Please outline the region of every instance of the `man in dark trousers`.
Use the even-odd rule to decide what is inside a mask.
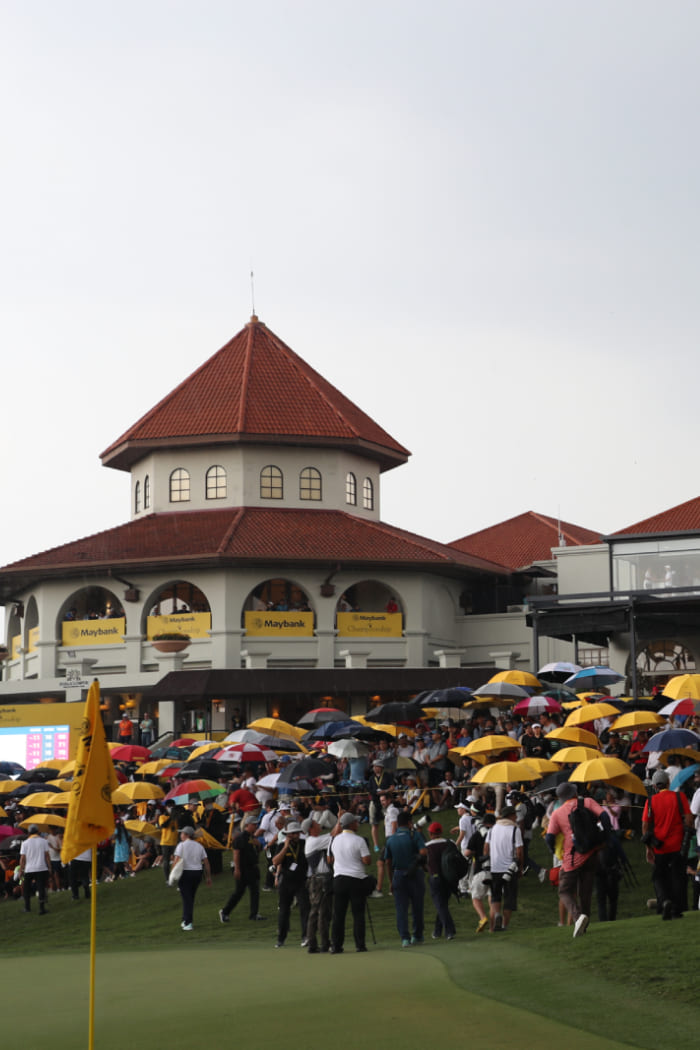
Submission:
[[[642,816],[642,838],[646,846],[646,860],[654,865],[652,878],[657,900],[657,910],[664,920],[682,917],[686,904],[687,891],[685,870],[686,862],[681,850],[685,829],[692,827],[692,817],[687,797],[681,792],[669,791],[669,776],[664,770],[660,769],[653,774],[652,782],[655,792],[646,802]]]
[[[251,921],[262,921],[264,917],[259,914],[260,876],[258,857],[258,849],[254,835],[254,825],[249,825],[234,837],[232,844],[233,855],[232,868],[235,881],[235,888],[223,908],[218,912],[221,923],[227,923],[231,912],[243,896],[247,888],[250,895],[250,912],[249,917]]]
[[[278,890],[278,935],[275,947],[280,948],[284,945],[289,931],[291,909],[295,897],[297,901],[301,926],[302,947],[307,947],[306,932],[309,909],[309,902],[306,884],[307,866],[304,844],[301,840],[301,825],[293,820],[284,828],[284,844],[273,858],[273,864],[277,870],[276,883]]]

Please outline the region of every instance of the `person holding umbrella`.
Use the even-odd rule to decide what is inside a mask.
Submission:
[[[180,835],[180,841],[175,850],[174,856],[182,860],[183,869],[179,881],[179,889],[182,899],[182,918],[181,927],[183,931],[190,933],[193,929],[193,914],[194,902],[197,890],[202,879],[202,873],[204,869],[207,885],[211,885],[211,875],[208,858],[204,847],[195,840],[195,830],[191,825],[182,829]]]

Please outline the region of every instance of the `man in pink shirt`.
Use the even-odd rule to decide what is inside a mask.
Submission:
[[[558,785],[556,793],[562,804],[550,817],[546,837],[547,846],[554,851],[556,836],[563,833],[564,843],[559,888],[559,896],[574,920],[574,939],[586,932],[590,917],[593,888],[599,861],[599,849],[581,853],[574,849],[573,834],[569,819],[571,812],[578,806],[577,785],[568,781]],[[603,812],[602,807],[592,799],[584,798],[584,806],[599,817]]]

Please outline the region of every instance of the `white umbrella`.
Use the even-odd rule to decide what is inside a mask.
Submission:
[[[369,754],[370,748],[362,742],[350,739],[340,739],[342,740],[332,741],[328,746],[328,752],[338,758],[354,758],[363,757]]]

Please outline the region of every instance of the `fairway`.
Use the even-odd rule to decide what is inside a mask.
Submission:
[[[355,1048],[371,1043],[411,1050],[422,1050],[437,1043],[458,1046],[467,1041],[487,1050],[519,1050],[526,1046],[566,1046],[568,1050],[620,1050],[633,1044],[615,1042],[466,991],[453,984],[442,961],[421,950],[377,950],[360,956],[351,951],[341,956],[310,956],[296,947],[277,951],[264,948],[199,949],[190,943],[178,950],[106,954],[97,958],[95,1050],[122,1050],[125,1045],[183,1050],[198,1045],[243,1045],[260,1050],[317,1045],[320,1034],[334,1048]],[[6,966],[11,972],[4,985],[4,1032],[16,1043],[38,1050],[76,1050],[87,1045],[89,958],[73,954],[15,958]]]

